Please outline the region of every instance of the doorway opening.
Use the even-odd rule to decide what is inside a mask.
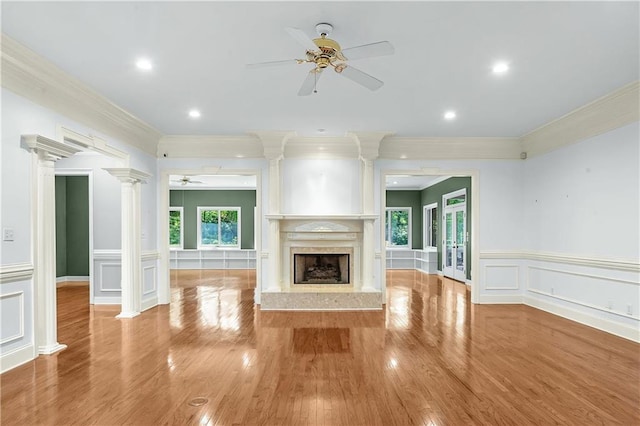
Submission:
[[[471,300],[475,303],[478,292],[473,285],[473,278],[479,264],[479,254],[477,248],[477,237],[479,205],[478,194],[478,173],[474,170],[454,170],[426,169],[422,170],[390,170],[382,172],[381,212],[385,212],[381,225],[381,239],[383,247],[380,253],[384,253],[383,272],[381,276],[384,281],[382,287],[386,291],[386,273],[398,269],[413,270],[426,274],[448,277],[462,282],[471,287]],[[408,219],[402,220],[405,215]]]

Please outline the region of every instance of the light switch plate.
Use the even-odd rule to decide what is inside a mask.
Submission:
[[[14,230],[11,228],[3,228],[3,241],[14,241]]]

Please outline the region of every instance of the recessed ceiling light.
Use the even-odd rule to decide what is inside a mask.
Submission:
[[[189,117],[196,119],[194,118],[199,118],[201,117],[201,113],[200,111],[196,109],[193,109],[188,112]]]
[[[505,62],[498,62],[493,65],[492,70],[494,74],[502,74],[506,73],[509,69],[509,64]]]
[[[139,58],[136,62],[136,67],[141,70],[144,71],[148,71],[152,69],[153,68],[153,64],[152,63],[149,59],[145,58]]]
[[[451,110],[445,112],[444,117],[447,120],[452,120],[456,118],[456,112]]]

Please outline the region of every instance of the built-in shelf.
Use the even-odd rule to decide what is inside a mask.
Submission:
[[[397,249],[388,249],[386,252],[386,269],[415,269],[429,274],[433,274],[437,273],[437,252],[431,250]]]
[[[184,250],[170,250],[170,269],[256,269],[256,250],[220,249],[196,250],[198,249],[188,249]]]

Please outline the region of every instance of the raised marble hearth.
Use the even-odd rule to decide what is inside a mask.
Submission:
[[[377,310],[382,309],[381,292],[342,292],[330,291],[314,292],[308,291],[295,291],[274,293],[268,292],[263,292],[261,300],[261,310]]]
[[[352,215],[328,216],[274,215],[266,215],[270,222],[272,241],[278,241],[278,249],[273,251],[276,255],[270,264],[273,269],[272,280],[261,293],[261,310],[381,310],[383,302],[381,292],[373,288],[373,223],[378,216]]]

